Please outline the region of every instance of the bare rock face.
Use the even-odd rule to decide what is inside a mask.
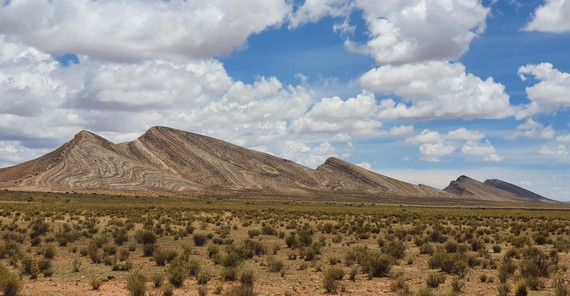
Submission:
[[[136,140],[128,143],[115,144],[87,131],[81,131],[72,140],[50,153],[36,159],[11,167],[0,169],[0,187],[20,190],[61,191],[77,190],[122,192],[126,191],[202,193],[241,192],[269,195],[315,196],[322,194],[381,197],[444,198],[456,199],[462,197],[489,200],[521,200],[517,194],[461,176],[444,191],[424,185],[414,185],[375,173],[337,158],[330,158],[315,170],[281,158],[248,149],[209,137],[165,127],[153,127]],[[527,193],[526,201],[534,199]]]
[[[530,199],[534,201],[539,202],[556,203],[556,201],[552,200],[533,192],[510,183],[501,180],[495,179],[489,179],[485,181],[484,180],[484,184],[492,186],[497,188],[511,193],[524,198]]]
[[[317,168],[317,171],[322,172],[340,181],[338,184],[330,184],[339,190],[362,190],[363,185],[367,185],[370,191],[381,192],[396,196],[421,197],[453,197],[453,195],[425,185],[418,186],[385,176],[368,170],[337,158],[331,157],[322,165]]]
[[[540,196],[542,198],[536,198],[537,194],[531,192],[509,183],[499,180],[488,180],[484,182],[481,182],[466,176],[462,175],[455,180],[450,182],[449,186],[444,189],[444,191],[469,199],[492,201],[515,202],[556,202]],[[517,192],[516,188],[521,189]]]

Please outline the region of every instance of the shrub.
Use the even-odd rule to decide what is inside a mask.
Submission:
[[[73,268],[73,272],[79,272],[82,264],[81,260],[79,258],[75,258],[72,264]]]
[[[204,285],[208,283],[208,282],[211,278],[211,274],[209,270],[203,269],[199,271],[197,275],[197,283],[201,285]]]
[[[0,289],[3,293],[3,295],[8,296],[14,296],[19,294],[22,289],[22,283],[19,277],[15,274],[7,270],[4,266],[0,265]]]
[[[202,286],[201,286],[197,288],[198,295],[201,296],[206,296],[207,294],[208,289],[206,287]]]
[[[136,242],[144,245],[147,244],[155,244],[157,239],[155,233],[151,230],[145,230],[141,229],[135,233],[135,240]]]
[[[188,275],[188,272],[186,268],[186,262],[181,258],[177,258],[179,259],[174,260],[168,267],[166,271],[167,277],[169,282],[176,287],[181,287],[183,284]]]
[[[467,264],[465,256],[461,255],[457,253],[447,253],[439,252],[435,253],[429,258],[428,263],[430,269],[434,269],[438,268],[445,272],[449,274],[454,274],[464,277],[467,271],[469,265]]]
[[[417,296],[432,296],[433,294],[431,290],[427,287],[422,287],[418,289],[415,294]]]
[[[323,284],[326,293],[336,293],[339,287],[338,280],[341,280],[344,276],[344,272],[342,269],[333,267],[328,269],[323,272],[324,277]]]
[[[283,261],[281,260],[276,259],[273,257],[269,257],[267,260],[267,262],[268,268],[270,272],[279,272],[283,269],[284,265]]]
[[[172,284],[168,283],[167,283],[162,286],[162,296],[170,296],[174,295],[174,286]]]
[[[237,268],[233,267],[225,267],[225,268],[221,270],[220,274],[221,278],[225,281],[233,281],[237,279]]]
[[[452,280],[451,285],[453,292],[458,293],[460,293],[463,288],[465,285],[465,283],[461,281],[458,277],[454,277]]]
[[[514,290],[515,296],[526,296],[528,295],[527,286],[525,282],[523,281],[521,281],[517,283]]]
[[[370,277],[380,277],[387,276],[391,268],[392,260],[393,260],[391,256],[384,254],[379,255],[381,256],[370,255],[363,264],[362,267],[365,272],[368,271]]]
[[[133,296],[144,296],[146,293],[146,277],[141,273],[137,271],[129,274],[127,278],[127,283],[126,288],[130,295]]]
[[[497,286],[497,291],[499,296],[507,296],[510,291],[510,288],[508,284],[506,283],[499,283]]]
[[[254,272],[251,270],[246,270],[242,271],[239,277],[239,278],[241,285],[249,287],[253,287],[255,279]]]
[[[206,244],[207,240],[208,239],[206,235],[200,234],[194,234],[193,237],[194,244],[197,246],[202,246]]]
[[[164,281],[165,276],[163,273],[159,272],[155,273],[151,276],[151,279],[155,288],[161,287]]]
[[[426,283],[428,287],[435,288],[436,288],[442,283],[445,281],[445,275],[441,273],[429,273],[426,279]]]
[[[386,243],[381,248],[383,253],[390,255],[396,259],[400,259],[404,257],[405,253],[405,246],[403,242],[398,240],[398,241],[394,240]]]
[[[94,277],[90,279],[90,284],[93,290],[98,290],[102,284],[103,282],[100,278],[96,278]]]
[[[502,250],[501,246],[499,245],[493,245],[493,252],[496,253],[500,253]]]
[[[525,277],[548,277],[549,271],[550,262],[547,257],[543,252],[538,249],[534,247],[527,247],[522,251],[523,259],[520,265],[520,270],[521,274]]]

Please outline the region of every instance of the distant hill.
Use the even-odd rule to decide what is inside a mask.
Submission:
[[[462,175],[454,181],[451,181],[449,185],[443,190],[450,193],[466,198],[471,199],[490,201],[517,202],[556,202],[556,201],[543,197],[537,194],[507,182],[495,179],[486,180],[485,182],[481,182],[466,176]]]
[[[133,142],[115,144],[88,131],[81,131],[71,140],[52,152],[33,160],[11,167],[0,169],[0,187],[21,190],[56,191],[67,191],[71,190],[158,193],[198,193],[203,194],[241,192],[266,195],[312,196],[327,194],[359,196],[375,198],[389,197],[454,200],[468,198],[476,200],[519,201],[550,201],[545,198],[508,183],[489,180],[490,184],[468,182],[461,177],[444,191],[424,185],[415,185],[388,177],[336,158],[330,158],[315,170],[285,159],[244,148],[218,139],[166,127],[153,127]]]

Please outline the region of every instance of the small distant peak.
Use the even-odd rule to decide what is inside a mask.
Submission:
[[[459,176],[456,180],[458,182],[473,180],[473,179],[467,176],[463,175]]]
[[[76,134],[74,138],[78,139],[85,138],[90,138],[97,137],[97,135],[93,134],[93,133],[86,130],[81,130],[80,132]]]

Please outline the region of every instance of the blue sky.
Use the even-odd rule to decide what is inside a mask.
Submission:
[[[559,200],[570,200],[570,134],[569,118],[570,94],[570,0],[529,1],[427,0],[399,1],[282,0],[206,1],[113,1],[63,0],[49,1],[11,0],[0,7],[0,168],[40,156],[64,143],[83,128],[118,142],[133,140],[153,125],[163,125],[208,135],[315,167],[334,155],[389,176],[442,188],[463,173],[480,180],[499,178]]]

